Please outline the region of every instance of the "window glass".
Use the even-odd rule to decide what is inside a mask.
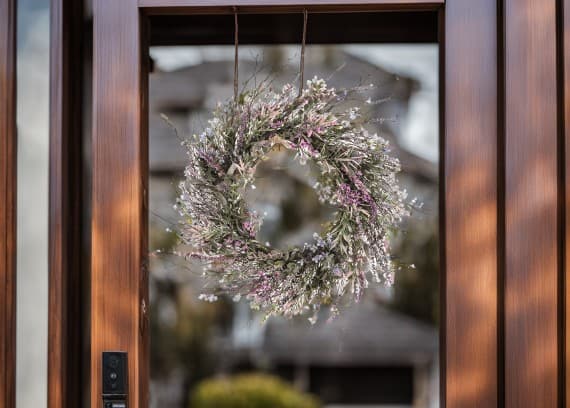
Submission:
[[[17,408],[35,408],[47,405],[47,368],[48,252],[48,205],[49,85],[49,0],[18,0],[17,89],[18,162],[17,177],[18,202],[17,211],[17,382]]]
[[[404,266],[396,275],[394,287],[388,288],[371,285],[361,303],[344,310],[333,322],[319,321],[314,327],[304,318],[293,319],[271,318],[263,324],[261,315],[251,311],[245,300],[222,299],[214,304],[198,300],[202,283],[198,267],[166,254],[176,248],[175,224],[178,215],[173,206],[177,193],[177,185],[186,164],[186,156],[179,140],[159,115],[166,114],[182,135],[199,134],[217,102],[231,97],[233,90],[233,46],[156,47],[151,49],[155,70],[150,76],[150,225],[151,273],[151,399],[153,407],[186,407],[204,380],[251,372],[278,377],[300,391],[315,394],[326,407],[411,407],[434,408],[439,406],[438,328],[439,322],[438,189],[438,45],[369,45],[308,46],[306,54],[306,78],[325,77],[337,89],[372,83],[375,87],[374,99],[385,101],[372,106],[372,115],[387,120],[375,122],[374,130],[391,142],[394,154],[400,158],[403,170],[398,177],[410,194],[423,204],[404,224],[405,232],[393,239],[394,255]],[[321,205],[311,187],[315,169],[304,167],[281,151],[259,167],[256,193],[252,195],[250,205],[267,213],[260,239],[270,241],[273,246],[303,245],[330,215],[330,209]],[[271,73],[276,83],[295,82],[299,64],[299,46],[242,46],[240,50],[240,75],[241,79],[262,78]]]

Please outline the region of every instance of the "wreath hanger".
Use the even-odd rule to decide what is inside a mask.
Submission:
[[[234,102],[237,103],[239,94],[238,86],[239,84],[239,71],[238,67],[239,53],[239,24],[237,7],[233,5],[234,19],[234,90]],[[300,59],[299,76],[299,85],[298,96],[300,97],[304,88],[304,67],[305,59],[306,39],[307,29],[308,13],[307,9],[303,9],[303,24],[302,39]]]

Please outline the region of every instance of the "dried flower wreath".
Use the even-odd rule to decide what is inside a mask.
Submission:
[[[376,281],[392,285],[394,268],[391,258],[388,236],[408,213],[405,192],[399,188],[396,176],[400,169],[399,161],[390,155],[388,142],[377,135],[368,132],[357,107],[346,108],[346,101],[352,90],[338,93],[323,80],[314,78],[303,87],[304,60],[308,13],[304,12],[299,91],[289,83],[279,92],[274,91],[266,80],[249,91],[238,92],[238,17],[235,9],[235,26],[234,99],[218,106],[204,133],[184,142],[189,158],[176,206],[182,217],[179,233],[181,242],[192,250],[181,254],[187,259],[198,259],[204,263],[204,275],[210,278],[200,298],[214,302],[221,293],[231,295],[235,301],[246,296],[252,308],[263,310],[266,314],[290,317],[313,311],[311,322],[316,322],[316,314],[322,305],[329,305],[334,316],[338,313],[338,307],[343,299],[359,300],[371,277]],[[282,147],[294,151],[301,165],[312,159],[321,170],[315,189],[321,202],[337,206],[336,216],[322,235],[315,234],[313,243],[283,251],[271,248],[255,239],[263,220],[260,215],[248,209],[244,196],[247,187],[253,188],[255,168],[273,149]]]
[[[388,142],[364,129],[358,108],[342,108],[346,93],[340,95],[323,80],[316,78],[310,81],[299,96],[291,84],[284,86],[281,92],[274,92],[266,82],[248,92],[244,92],[234,101],[218,105],[207,128],[202,134],[184,142],[189,156],[189,164],[181,183],[177,206],[183,219],[179,232],[182,242],[194,250],[184,254],[187,258],[198,259],[205,263],[205,275],[213,278],[213,284],[201,298],[213,302],[221,292],[237,299],[245,295],[253,308],[288,317],[298,315],[326,304],[336,314],[341,300],[347,293],[358,302],[371,276],[376,282],[392,283],[394,268],[391,261],[388,237],[408,212],[405,197],[396,180],[396,175],[400,168],[399,161],[389,153]],[[263,218],[248,209],[244,197],[247,188],[254,188],[254,174],[256,167],[275,147],[284,147],[295,152],[301,164],[312,159],[321,170],[318,182],[314,187],[321,201],[337,207],[336,216],[322,235],[315,234],[315,243],[283,251],[271,248],[255,239]]]

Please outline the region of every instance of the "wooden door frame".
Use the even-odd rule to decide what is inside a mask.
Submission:
[[[0,0],[0,407],[11,408],[15,406],[15,396],[16,378],[15,374],[16,360],[16,210],[17,206],[16,183],[17,156],[16,101],[16,0]]]
[[[558,362],[566,354],[563,340],[570,320],[565,299],[570,290],[566,280],[569,225],[570,187],[566,187],[570,165],[565,161],[566,137],[570,137],[563,113],[570,114],[570,53],[564,52],[570,41],[570,0],[535,2],[528,0],[278,0],[274,1],[138,0],[94,0],[93,157],[92,276],[91,357],[91,402],[96,405],[100,401],[99,367],[102,349],[122,349],[137,357],[129,359],[131,406],[148,406],[148,274],[146,258],[147,164],[147,16],[153,14],[228,13],[233,5],[244,11],[266,11],[295,12],[308,7],[311,11],[388,10],[440,10],[441,99],[441,274],[442,318],[441,341],[442,407],[556,407],[567,402],[563,382],[568,365]],[[66,310],[57,307],[63,300],[54,296],[55,312],[50,314],[50,328]],[[542,196],[540,222],[534,222],[539,203],[524,201],[530,195]],[[64,380],[65,370],[50,376],[50,391]],[[527,163],[535,163],[539,178],[526,175]],[[50,348],[54,360],[65,358],[63,350]],[[557,80],[564,80],[565,90],[556,91]],[[65,278],[71,272],[56,263]],[[541,245],[530,245],[538,236]],[[75,405],[57,405],[50,399],[50,407]]]
[[[446,0],[442,19],[440,92],[444,101],[440,108],[442,130],[441,135],[440,210],[443,238],[441,244],[441,295],[443,300],[440,335],[442,339],[441,353],[443,357],[441,380],[443,407],[498,407],[500,398],[498,362],[501,358],[498,343],[499,326],[497,313],[499,301],[498,179],[499,147],[498,109],[499,105],[497,81],[498,76],[497,29],[498,20],[496,1]]]
[[[94,2],[93,165],[92,271],[91,405],[99,403],[101,351],[112,349],[126,350],[133,357],[129,361],[131,405],[145,407],[148,402],[148,274],[146,257],[147,203],[147,48],[146,16],[155,13],[229,13],[234,4],[243,12],[298,12],[305,8],[312,12],[321,11],[420,9],[440,10],[442,25],[443,101],[442,199],[443,269],[454,273],[442,273],[442,294],[444,298],[442,341],[442,399],[451,407],[491,407],[497,405],[498,340],[498,237],[497,233],[498,149],[498,97],[497,8],[495,0],[447,0],[445,7],[442,1],[411,0],[357,1],[289,1],[259,2],[252,1],[212,2],[189,0],[98,0]],[[465,389],[476,390],[465,400]]]

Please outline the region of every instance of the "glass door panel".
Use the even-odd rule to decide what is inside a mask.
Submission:
[[[309,45],[306,51],[305,78],[322,77],[337,89],[358,87],[366,88],[358,102],[373,119],[369,130],[390,141],[392,152],[401,160],[400,182],[418,203],[404,224],[404,232],[392,237],[394,260],[401,264],[392,287],[371,284],[360,303],[341,310],[340,316],[329,322],[325,316],[312,325],[306,317],[289,319],[273,317],[264,323],[262,314],[251,311],[246,300],[223,298],[213,304],[199,300],[203,283],[199,265],[169,254],[177,250],[176,225],[179,215],[174,207],[178,182],[186,165],[186,155],[171,127],[160,116],[166,115],[182,137],[201,133],[216,103],[231,98],[233,90],[233,46],[152,47],[150,52],[155,70],[150,75],[149,101],[150,191],[149,235],[151,254],[150,295],[151,307],[151,407],[200,407],[199,403],[220,385],[239,378],[253,387],[274,378],[302,394],[312,395],[326,407],[409,407],[434,408],[439,406],[439,311],[438,162],[439,158],[438,99],[438,46],[434,44],[345,44],[341,45]],[[309,163],[304,166],[286,151],[276,151],[256,171],[256,189],[248,195],[248,206],[264,215],[264,224],[257,238],[276,248],[304,245],[331,216],[332,209],[320,203],[312,187],[318,170]],[[277,86],[297,80],[300,47],[290,45],[240,46],[240,78],[249,83],[271,76]],[[282,392],[280,383],[273,383],[275,393]]]

